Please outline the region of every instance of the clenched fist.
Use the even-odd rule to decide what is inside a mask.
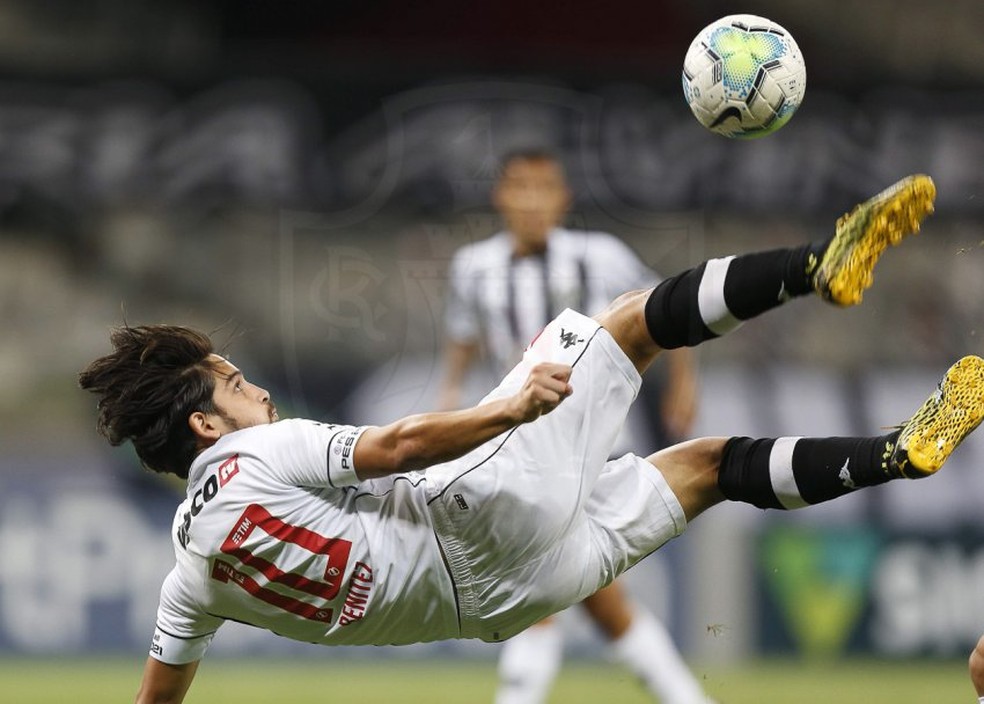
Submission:
[[[517,416],[521,422],[530,422],[556,408],[562,401],[574,392],[569,382],[573,369],[568,365],[549,363],[540,363],[533,367],[522,387],[512,399]]]

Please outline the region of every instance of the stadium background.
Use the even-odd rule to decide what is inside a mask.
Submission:
[[[376,423],[429,406],[438,372],[445,268],[454,249],[497,228],[487,200],[497,153],[542,143],[562,154],[578,198],[569,222],[620,234],[658,271],[671,272],[706,257],[815,239],[848,207],[910,171],[934,176],[941,195],[926,234],[886,258],[862,308],[838,312],[813,303],[793,305],[700,350],[703,394],[697,434],[865,434],[905,419],[953,358],[981,351],[984,286],[984,99],[984,9],[976,0],[843,2],[773,1],[528,4],[510,0],[475,7],[439,0],[415,8],[390,0],[324,3],[0,0],[0,562],[0,658],[143,654],[149,637],[159,582],[171,560],[167,528],[181,487],[139,471],[129,451],[111,451],[94,435],[91,401],[74,388],[77,369],[106,349],[107,330],[120,322],[179,322],[214,331],[253,379],[271,389],[284,414]],[[634,594],[662,614],[693,661],[738,665],[767,654],[836,661],[861,655],[889,660],[962,659],[984,629],[983,437],[972,437],[941,476],[917,485],[898,483],[797,515],[766,515],[742,506],[723,506],[629,575]],[[794,33],[807,61],[806,102],[788,127],[760,142],[731,142],[702,131],[682,102],[678,70],[690,39],[708,21],[737,10],[770,16]],[[332,652],[332,659],[454,658],[491,665],[496,647],[473,642]],[[217,639],[213,654],[327,657],[326,653],[233,627]],[[581,620],[568,617],[574,655],[592,656],[599,647]],[[476,393],[492,381],[479,375],[471,382]]]

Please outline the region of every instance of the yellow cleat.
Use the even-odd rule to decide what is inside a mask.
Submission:
[[[835,235],[811,275],[814,289],[825,299],[841,306],[855,305],[861,302],[863,293],[872,283],[875,263],[887,247],[897,245],[905,236],[918,232],[921,221],[934,211],[933,204],[936,193],[935,185],[929,176],[919,174],[904,178],[877,195],[856,207],[837,221]]]
[[[883,470],[892,475],[910,478],[918,478],[932,474],[939,470],[953,451],[984,419],[984,359],[976,356],[967,356],[956,363],[946,372],[937,389],[904,426],[894,448],[886,448]]]

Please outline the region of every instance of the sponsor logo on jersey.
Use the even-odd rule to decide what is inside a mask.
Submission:
[[[181,524],[178,528],[176,534],[178,542],[183,548],[187,548],[190,538],[188,533],[190,529],[193,517],[197,516],[208,502],[215,498],[219,491],[223,487],[239,473],[238,458],[237,453],[219,465],[215,473],[211,474],[203,481],[201,486],[193,495],[190,509],[184,513]]]
[[[584,342],[583,338],[578,337],[574,331],[568,332],[562,326],[559,338],[565,349],[567,349],[577,344]]]
[[[224,487],[239,471],[238,460],[238,454],[231,457],[223,463],[219,465],[217,473],[220,487]]]

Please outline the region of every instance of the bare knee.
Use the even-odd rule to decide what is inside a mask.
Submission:
[[[593,317],[609,333],[626,354],[640,373],[649,366],[661,350],[652,339],[645,321],[645,306],[651,292],[651,289],[631,291],[618,296],[600,313]]]
[[[661,473],[680,503],[688,520],[692,519],[708,508],[725,499],[718,486],[718,473],[727,438],[713,438],[701,438],[680,443],[659,451],[647,458]]]
[[[984,696],[984,637],[983,635],[971,653],[969,660],[969,667],[970,677],[978,696]]]

